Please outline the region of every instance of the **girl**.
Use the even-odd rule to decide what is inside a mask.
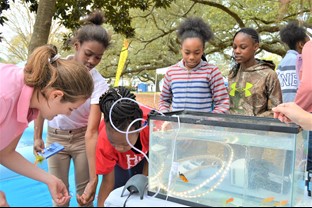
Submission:
[[[0,91],[0,101],[1,105],[0,112],[0,130],[1,134],[0,141],[0,164],[20,174],[42,182],[48,185],[49,190],[55,203],[59,205],[63,205],[68,201],[70,197],[64,183],[59,179],[51,174],[47,173],[27,160],[15,150],[23,132],[27,127],[29,122],[36,118],[39,112],[43,118],[50,120],[59,114],[63,114],[70,115],[72,111],[76,109],[86,101],[91,95],[93,88],[93,82],[91,77],[83,65],[73,61],[59,59],[56,48],[50,45],[46,45],[37,48],[31,55],[24,69],[19,68],[15,65],[7,64],[0,64]]]
[[[98,206],[103,206],[106,199],[113,189],[123,186],[134,174],[142,174],[147,175],[148,166],[147,161],[141,152],[148,153],[149,147],[149,129],[147,126],[139,132],[131,133],[129,135],[129,140],[134,147],[141,151],[140,152],[130,146],[126,139],[126,134],[121,133],[114,129],[110,122],[110,110],[112,111],[111,116],[114,126],[121,131],[126,131],[131,122],[139,118],[147,120],[147,116],[150,111],[150,109],[143,107],[132,101],[128,100],[121,100],[115,104],[120,98],[126,98],[135,99],[135,95],[129,92],[129,90],[123,87],[110,88],[101,98],[100,102],[101,110],[104,116],[104,119],[101,123],[100,128],[101,128],[98,141],[96,153],[96,160],[97,174],[103,175],[98,196]],[[142,127],[140,122],[135,122],[130,129],[130,131],[136,130]],[[114,108],[111,110],[111,107],[115,102]]]
[[[106,81],[102,76],[95,68],[100,62],[105,51],[109,45],[110,38],[106,30],[101,26],[104,22],[104,17],[101,12],[96,11],[85,19],[86,24],[79,29],[72,40],[75,51],[74,57],[69,57],[85,65],[93,79],[94,85],[94,90],[90,99],[77,109],[69,116],[56,116],[53,120],[48,122],[48,133],[47,144],[58,142],[66,148],[52,157],[48,161],[49,172],[63,180],[68,189],[69,184],[68,179],[69,175],[70,161],[72,160],[75,167],[75,177],[77,200],[80,205],[93,206],[93,202],[96,190],[97,182],[97,177],[95,171],[95,152],[98,134],[98,129],[101,117],[101,113],[99,105],[99,98],[108,88]],[[42,151],[44,144],[42,138],[43,119],[37,119],[35,125],[35,151]]]
[[[187,18],[178,28],[177,34],[181,44],[182,60],[176,64],[168,68],[164,78],[164,83],[160,97],[159,110],[165,112],[179,110],[201,111],[205,112],[224,113],[228,112],[229,106],[229,98],[221,73],[217,67],[202,60],[202,55],[204,54],[205,42],[210,40],[213,35],[208,25],[200,18]]]
[[[260,116],[273,117],[273,113],[272,108],[275,107],[282,102],[282,96],[280,84],[275,71],[274,70],[275,66],[272,62],[260,60],[255,58],[255,54],[259,47],[260,40],[257,31],[251,28],[243,28],[234,35],[233,42],[233,47],[234,57],[236,64],[231,70],[228,77],[229,86],[228,87],[230,98],[230,113],[251,116]]]

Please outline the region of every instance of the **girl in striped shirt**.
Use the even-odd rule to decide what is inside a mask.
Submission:
[[[204,55],[205,42],[210,40],[213,35],[209,25],[207,24],[200,18],[187,18],[178,28],[177,35],[181,44],[182,60],[168,68],[164,78],[164,83],[160,97],[159,110],[164,112],[180,110],[223,113],[227,113],[229,109],[229,97],[221,74],[217,66],[210,64],[202,59],[203,53]]]

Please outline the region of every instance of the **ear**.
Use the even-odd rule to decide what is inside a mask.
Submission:
[[[79,42],[75,42],[74,47],[75,51],[78,51],[80,46],[80,43]]]
[[[259,43],[255,43],[254,46],[254,48],[255,54],[256,52],[259,48]]]
[[[56,99],[60,99],[59,100],[63,97],[64,93],[63,91],[59,90],[53,90],[50,95],[50,99],[54,99],[52,100]]]
[[[303,46],[304,48],[305,42],[303,41],[299,41],[298,43],[297,41],[296,47],[297,51],[301,54],[302,52]]]

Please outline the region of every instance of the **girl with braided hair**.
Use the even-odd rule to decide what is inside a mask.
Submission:
[[[147,154],[149,147],[149,127],[144,128],[142,122],[136,122],[131,126],[130,131],[134,131],[143,128],[141,131],[128,134],[129,141],[135,149],[129,145],[126,138],[126,134],[117,131],[110,123],[110,112],[111,114],[111,120],[116,128],[121,131],[126,131],[132,121],[142,118],[147,120],[147,115],[151,110],[134,102],[135,96],[127,88],[119,86],[115,88],[110,88],[100,99],[100,108],[105,118],[101,121],[96,152],[96,173],[103,176],[98,195],[98,206],[103,206],[106,199],[113,189],[123,186],[134,174],[142,174],[147,175],[148,165],[142,153]],[[122,98],[131,98],[129,99],[120,99]],[[141,151],[139,153],[136,148]]]
[[[230,113],[234,114],[250,116],[273,117],[273,113],[272,108],[282,103],[282,94],[279,79],[278,81],[277,73],[274,71],[275,67],[274,63],[271,61],[260,60],[255,57],[256,52],[259,48],[260,40],[258,33],[254,28],[242,28],[234,34],[233,43],[233,51],[236,64],[231,70],[228,77],[228,86],[230,98]]]

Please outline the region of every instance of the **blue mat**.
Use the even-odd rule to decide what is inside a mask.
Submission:
[[[8,202],[11,207],[52,207],[52,200],[48,188],[45,184],[26,177],[18,174],[0,165],[0,190],[5,192]],[[17,147],[17,151],[23,155],[26,159],[33,163],[35,160],[33,153],[33,121],[25,131]],[[74,171],[73,164],[71,164],[69,179],[70,187],[70,193],[72,196],[72,198],[69,206],[76,207],[78,206],[76,199],[74,177]],[[45,159],[41,164],[38,164],[38,166],[48,172],[47,162]],[[43,138],[46,138],[47,130],[47,124],[45,123],[43,135]]]

